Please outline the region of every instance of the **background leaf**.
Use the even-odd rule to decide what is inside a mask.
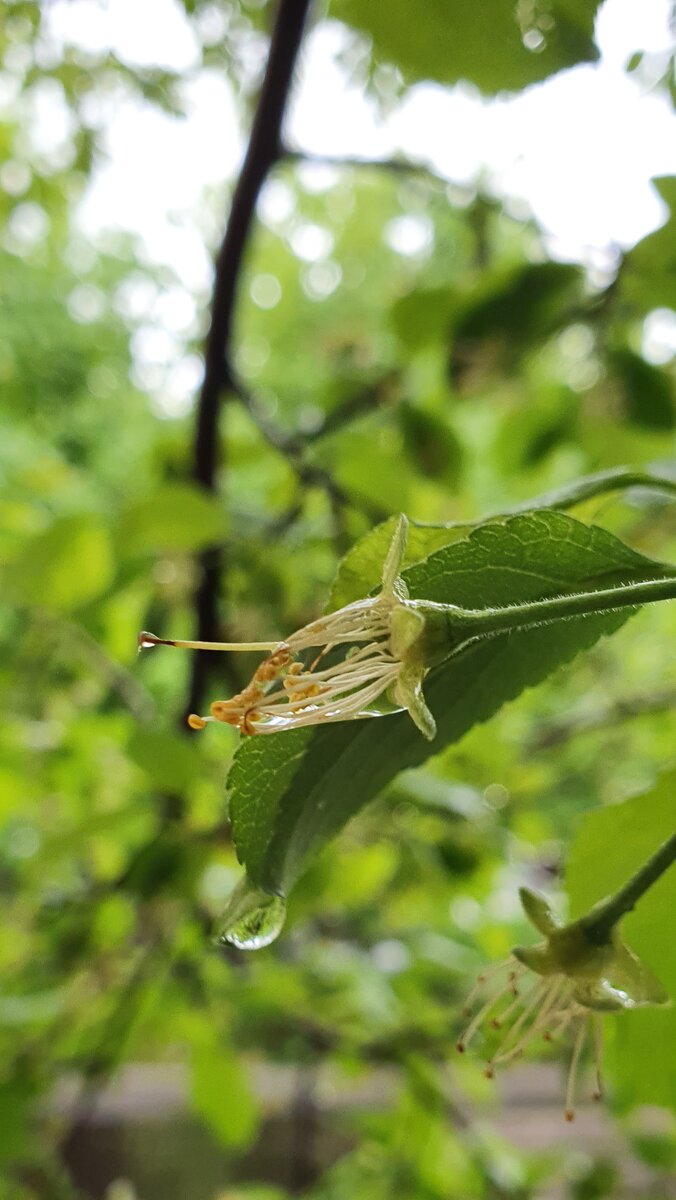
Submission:
[[[587,4],[580,0],[553,3],[548,10],[552,22],[539,32],[537,9],[530,19],[521,19],[509,0],[490,0],[478,9],[466,3],[455,7],[453,24],[445,0],[434,0],[426,5],[418,21],[412,22],[405,0],[396,0],[384,7],[365,0],[333,0],[330,13],[372,36],[375,55],[396,64],[408,80],[433,79],[443,83],[453,83],[460,79],[470,80],[487,93],[523,87],[578,61],[592,61],[598,56],[592,40],[595,3]],[[530,50],[527,46],[529,32],[534,41]]]
[[[75,610],[101,595],[111,583],[114,564],[109,534],[105,527],[92,516],[63,517],[47,530],[30,540],[7,570],[7,587],[11,598],[20,603],[62,611]]]

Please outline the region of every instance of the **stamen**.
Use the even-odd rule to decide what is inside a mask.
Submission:
[[[583,1014],[584,1010],[578,1005],[573,1003],[566,1009],[554,1014],[555,1020],[559,1023],[555,1023],[545,1036],[547,1041],[554,1041],[564,1032],[572,1020],[576,1017]]]
[[[506,1009],[491,1020],[491,1025],[496,1029],[502,1028],[512,1015],[523,1003],[523,998],[511,980],[509,982],[510,992],[513,998],[511,1002]]]
[[[504,988],[488,999],[476,1014],[459,1040],[456,1047],[461,1054],[465,1050],[470,1041],[485,1019],[492,1010],[499,1002],[505,994],[506,988]]]
[[[579,1060],[586,1037],[587,1029],[587,1018],[581,1018],[574,1045],[568,1076],[565,1106],[565,1120],[571,1123],[575,1117],[575,1107],[574,1109],[576,1079]]]
[[[470,1016],[473,1001],[485,985],[501,972],[508,967],[513,967],[516,962],[513,958],[509,957],[488,970],[483,971],[478,975],[475,983],[466,998],[464,1006],[462,1011],[463,1015]],[[516,978],[518,973],[521,973],[519,967],[516,967],[513,972],[513,977]]]
[[[187,718],[187,723],[190,728],[194,730],[203,730],[209,722],[214,719],[211,717],[203,717],[196,714],[190,714]]]
[[[549,986],[546,980],[540,980],[528,995],[527,1002],[520,1016],[506,1035],[499,1047],[497,1052],[490,1061],[491,1066],[507,1061],[515,1056],[520,1048],[521,1039],[518,1038],[513,1048],[507,1049],[512,1039],[518,1036],[539,1002],[545,995]],[[530,1031],[528,1031],[527,1041],[530,1035]]]
[[[595,1101],[600,1101],[603,1096],[603,1086],[601,1068],[603,1045],[603,1020],[600,1014],[596,1013],[593,1019],[594,1057],[595,1087],[592,1097]]]

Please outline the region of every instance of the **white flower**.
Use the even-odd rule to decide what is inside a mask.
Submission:
[[[360,599],[303,627],[281,643],[234,644],[169,641],[143,632],[138,640],[141,647],[163,644],[200,649],[236,649],[269,648],[273,652],[260,664],[246,688],[236,696],[212,703],[209,716],[190,715],[188,724],[199,730],[212,721],[230,724],[246,735],[277,732],[317,724],[374,717],[406,709],[423,735],[431,740],[436,734],[436,723],[424,700],[421,684],[445,634],[445,623],[440,607],[409,600],[407,588],[399,573],[406,543],[408,523],[403,514],[398,521],[383,567],[381,589],[377,596]]]
[[[495,1069],[519,1059],[530,1045],[541,1039],[551,1043],[566,1033],[574,1034],[566,1093],[565,1118],[573,1121],[577,1072],[588,1035],[592,1035],[595,1084],[592,1098],[601,1100],[602,1013],[666,1002],[667,996],[658,980],[621,940],[615,928],[604,942],[590,941],[584,919],[564,926],[555,918],[543,896],[522,887],[520,895],[524,911],[531,922],[546,938],[535,947],[516,947],[508,959],[482,974],[468,997],[464,1012],[469,1015],[474,998],[486,987],[501,979],[500,986],[493,990],[456,1043],[457,1050],[462,1054],[479,1031],[502,1031],[498,1043],[488,1059],[485,1073],[492,1079]]]

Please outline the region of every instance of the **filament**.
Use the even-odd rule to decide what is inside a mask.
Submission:
[[[575,1110],[574,1106],[577,1071],[580,1057],[586,1037],[587,1029],[587,1021],[583,1018],[580,1022],[574,1045],[568,1076],[565,1105],[565,1119],[569,1122],[573,1121],[575,1116]]]
[[[595,1089],[592,1097],[596,1100],[601,1100],[603,1095],[603,1086],[601,1070],[601,1065],[603,1046],[603,1020],[600,1014],[594,1014],[593,1025],[594,1057]]]

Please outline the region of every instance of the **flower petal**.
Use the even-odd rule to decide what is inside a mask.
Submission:
[[[406,709],[414,723],[426,739],[430,741],[436,736],[437,726],[434,718],[426,703],[422,689],[422,683],[426,672],[423,668],[412,664],[402,666],[393,689],[394,698],[397,704]]]
[[[526,916],[532,925],[541,933],[547,936],[560,926],[560,922],[556,919],[548,902],[540,893],[522,886],[519,890],[519,895],[522,907]]]
[[[408,533],[408,518],[402,513],[399,517],[383,564],[382,575],[382,596],[391,599],[402,596],[401,589],[406,587],[399,578],[405,551]],[[403,594],[407,594],[407,590]]]

